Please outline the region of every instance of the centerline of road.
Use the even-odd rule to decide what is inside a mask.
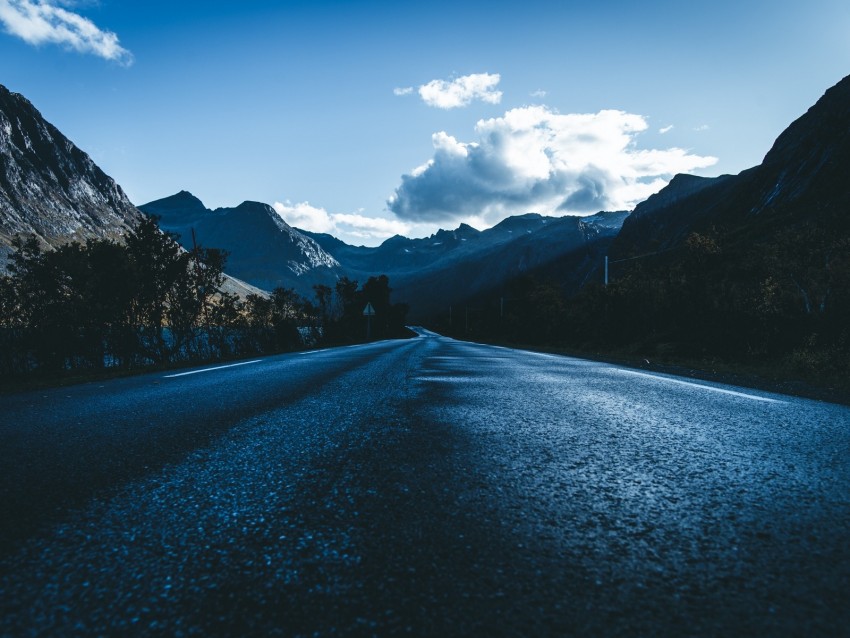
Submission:
[[[775,403],[786,403],[780,400],[748,394],[716,387],[686,381],[663,376],[654,375],[636,371],[617,368],[609,368],[610,371],[638,376],[665,382],[693,387],[701,389],[725,394],[762,402]]]
[[[173,378],[191,375],[201,373],[214,371],[261,362],[261,359],[231,364],[196,370],[163,376],[165,378]]]

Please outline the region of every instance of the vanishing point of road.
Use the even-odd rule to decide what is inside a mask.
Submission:
[[[614,365],[455,341],[424,332],[420,338],[277,356],[250,361],[0,397],[0,636],[313,636],[384,635],[580,636],[729,635],[814,636],[850,635],[850,407],[622,368]]]

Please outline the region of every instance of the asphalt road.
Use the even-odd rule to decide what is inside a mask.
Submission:
[[[0,636],[144,635],[182,636],[493,635],[774,635],[850,635],[850,408],[831,404],[623,369],[611,365],[422,336],[416,339],[273,357],[226,367],[155,375],[0,397]]]

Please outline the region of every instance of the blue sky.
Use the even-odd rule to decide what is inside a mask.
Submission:
[[[213,208],[252,199],[272,204],[293,224],[332,233],[349,242],[374,244],[396,232],[418,237],[465,221],[483,229],[510,214],[533,212],[558,215],[632,206],[681,170],[706,175],[737,172],[759,163],[778,134],[850,70],[850,4],[843,0],[811,0],[806,3],[718,0],[712,3],[596,1],[366,2],[237,2],[0,0],[0,83],[30,99],[40,111],[122,185],[134,203],[140,204],[187,189]]]

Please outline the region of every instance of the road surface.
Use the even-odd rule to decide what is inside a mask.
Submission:
[[[0,433],[0,635],[327,636],[350,635],[850,635],[850,411],[847,407],[619,368],[614,365],[460,342],[427,333],[420,338],[295,354],[2,397]]]

